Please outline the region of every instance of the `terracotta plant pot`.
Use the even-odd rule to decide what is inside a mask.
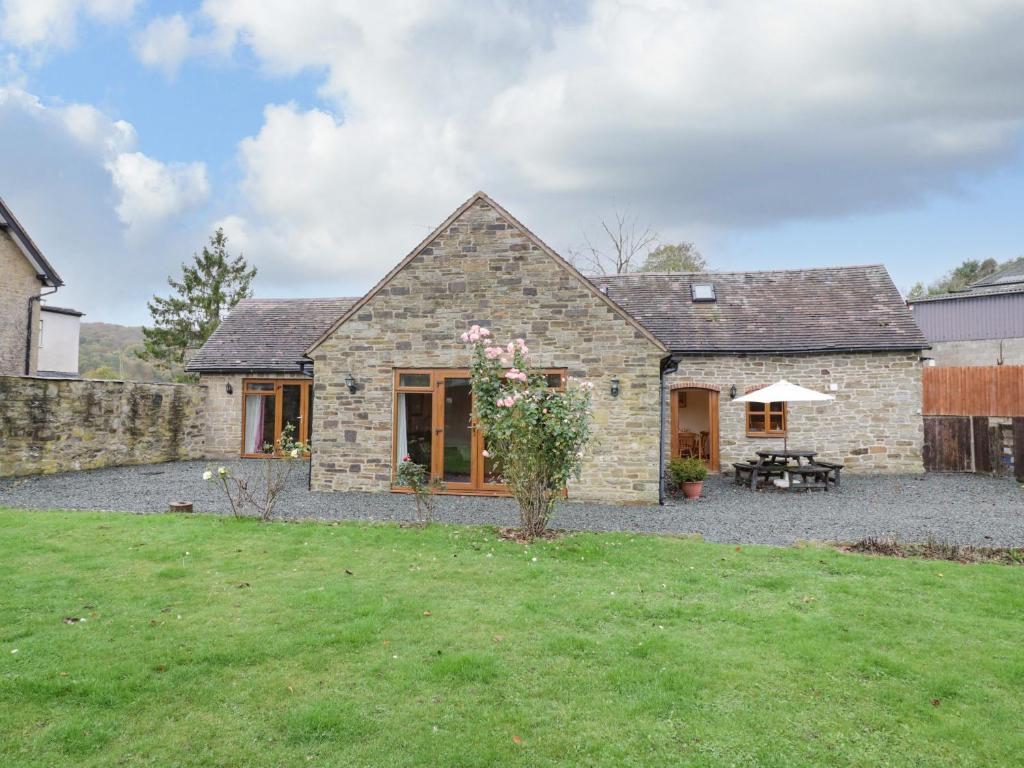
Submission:
[[[686,499],[696,499],[700,497],[703,483],[702,481],[698,481],[694,482],[683,482],[681,488]]]

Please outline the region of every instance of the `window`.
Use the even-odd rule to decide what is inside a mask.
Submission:
[[[693,302],[712,302],[716,301],[716,295],[714,285],[710,284],[693,284],[691,287],[691,294]]]
[[[772,403],[747,403],[747,435],[753,437],[780,437],[786,435],[787,425],[786,403],[782,402],[774,402]]]
[[[271,456],[276,452],[285,430],[290,428],[291,439],[299,442],[308,443],[311,437],[312,415],[312,381],[299,379],[267,380],[256,380],[244,379],[243,383],[242,404],[242,442],[241,457]]]
[[[394,441],[394,469],[408,455],[409,460],[424,467],[431,478],[443,480],[449,491],[468,493],[501,493],[507,490],[502,483],[500,461],[484,454],[485,447],[483,436],[472,424],[472,395],[469,371],[449,369],[395,371]],[[550,389],[564,388],[565,372],[555,369],[542,372]]]

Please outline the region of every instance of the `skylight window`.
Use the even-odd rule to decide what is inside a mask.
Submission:
[[[691,289],[692,300],[695,302],[712,302],[716,301],[715,287],[711,284],[692,284]]]

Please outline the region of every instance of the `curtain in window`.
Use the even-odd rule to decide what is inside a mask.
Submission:
[[[245,429],[244,452],[248,454],[261,453],[264,440],[264,419],[266,398],[261,395],[247,395],[246,400],[246,418]]]
[[[409,454],[407,421],[406,396],[404,393],[400,393],[397,398],[398,404],[397,425],[398,423],[397,445],[398,461],[401,462],[404,457]]]

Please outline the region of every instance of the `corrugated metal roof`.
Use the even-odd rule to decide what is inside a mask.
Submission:
[[[1024,337],[1024,289],[1015,291],[986,294],[953,295],[942,301],[911,301],[911,308],[918,325],[930,342],[1014,338]]]

